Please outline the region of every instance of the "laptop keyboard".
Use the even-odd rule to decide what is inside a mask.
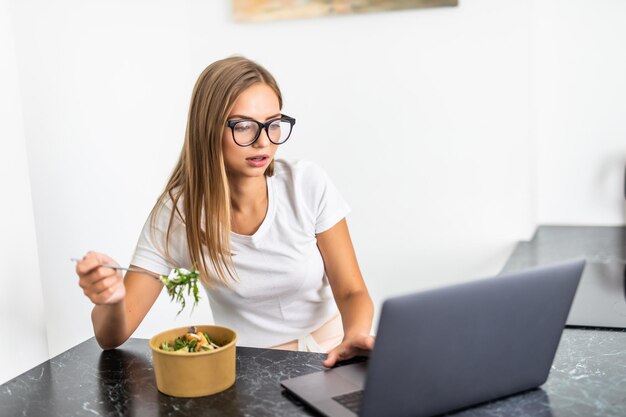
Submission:
[[[361,390],[333,397],[331,398],[336,401],[343,406],[358,415],[359,413],[362,400],[363,396],[363,391]]]

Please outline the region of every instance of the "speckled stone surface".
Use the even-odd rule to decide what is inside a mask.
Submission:
[[[156,388],[152,366],[152,358],[146,339],[131,339],[119,349],[103,352],[92,338],[0,386],[0,416],[7,416],[205,416],[303,416],[315,415],[282,390],[279,383],[282,379],[321,370],[324,355],[320,354],[237,347],[237,377],[235,385],[222,393],[213,396],[193,399],[174,398],[159,393]],[[520,416],[626,416],[626,332],[577,329],[565,329],[548,381],[541,388],[453,414],[462,417],[487,416],[515,417]]]
[[[117,350],[101,351],[93,337],[60,355],[0,386],[0,416],[194,416],[293,416],[308,415],[304,409],[281,393],[279,380],[324,368],[321,363],[325,355],[241,347],[237,348],[237,376],[235,385],[222,393],[207,397],[192,399],[175,398],[159,393],[156,387],[152,365],[152,354],[148,346],[148,339],[131,339]]]

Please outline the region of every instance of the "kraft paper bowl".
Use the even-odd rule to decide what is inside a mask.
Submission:
[[[183,397],[188,398],[206,396],[224,391],[235,383],[236,345],[237,333],[228,327],[210,325],[197,325],[196,330],[207,334],[212,341],[221,347],[213,351],[199,352],[184,354],[164,351],[159,348],[164,341],[170,342],[186,333],[190,326],[167,330],[156,335],[150,339],[149,344],[153,354],[153,363],[157,387],[160,392],[175,397]]]

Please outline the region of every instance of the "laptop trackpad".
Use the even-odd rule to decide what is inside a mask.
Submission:
[[[280,383],[295,394],[306,399],[310,402],[332,397],[359,390],[364,389],[367,365],[366,363],[358,363],[340,367],[293,378]]]
[[[367,370],[367,362],[363,362],[344,366],[333,369],[332,372],[337,374],[343,378],[353,383],[360,391],[364,388]]]

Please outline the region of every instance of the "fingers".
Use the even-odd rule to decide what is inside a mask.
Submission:
[[[359,335],[345,340],[338,346],[330,351],[326,359],[322,364],[326,367],[331,367],[335,365],[337,361],[341,361],[349,359],[355,356],[366,355],[373,349],[375,341],[374,337],[370,335]]]
[[[99,292],[94,292],[86,290],[84,291],[86,296],[95,304],[104,304],[114,295],[115,291],[114,287],[110,286],[105,288]]]
[[[82,275],[88,274],[101,265],[106,264],[118,265],[115,261],[108,256],[104,254],[92,251],[90,251],[79,261],[77,262],[76,269],[77,274]]]
[[[335,365],[337,361],[338,356],[337,349],[333,349],[333,350],[329,352],[327,357],[325,361],[324,359],[323,366],[324,366],[329,368]]]
[[[94,294],[99,294],[114,286],[118,280],[116,275],[111,275],[113,276],[108,276],[97,281],[90,286],[89,287],[89,291]]]
[[[337,361],[345,360],[355,356],[351,351],[350,347],[348,343],[344,342],[329,352],[327,358],[322,364],[326,367],[331,367],[335,365]]]
[[[119,301],[124,296],[125,292],[122,275],[119,271],[109,268],[100,265],[107,263],[116,264],[115,261],[106,255],[95,252],[89,252],[76,264],[76,272],[79,277],[79,285],[83,290],[84,294],[95,304],[105,304]]]
[[[79,286],[84,289],[91,287],[96,284],[104,280],[112,278],[116,280],[121,278],[121,273],[115,270],[110,268],[102,267],[98,265],[94,268],[90,269],[88,273],[78,273],[79,277]]]
[[[77,262],[76,267],[76,273],[80,276],[88,273],[99,266],[100,263],[96,256],[94,252],[88,252],[82,259]]]
[[[111,276],[118,275],[117,271],[110,268],[102,267],[103,264],[107,264],[118,265],[115,261],[106,255],[90,251],[84,256],[82,260],[78,261],[76,267],[76,272],[81,279],[85,280],[89,283],[93,283],[104,278]]]

